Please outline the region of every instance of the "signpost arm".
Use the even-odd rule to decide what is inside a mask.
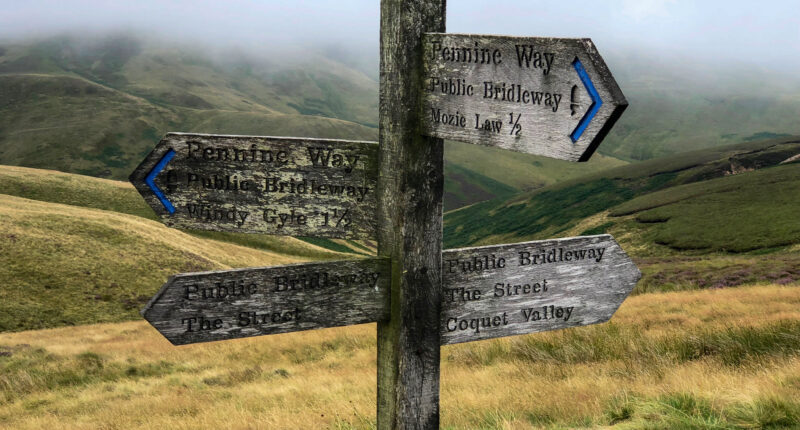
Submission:
[[[443,179],[443,140],[421,135],[420,106],[423,83],[422,54],[422,33],[445,31],[445,0],[381,0],[381,43],[379,133],[380,147],[378,254],[393,259],[391,291],[391,320],[378,322],[378,407],[377,417],[378,429],[436,429],[439,424],[439,397],[442,211]]]

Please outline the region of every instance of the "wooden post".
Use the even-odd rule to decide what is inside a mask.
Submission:
[[[437,429],[439,424],[439,392],[441,281],[442,204],[443,186],[443,139],[422,136],[421,131],[420,107],[423,84],[422,39],[423,32],[445,32],[445,0],[381,0],[380,55],[380,106],[379,116],[380,170],[378,184],[378,254],[392,258],[391,320],[378,323],[378,386],[377,417],[378,429]]]

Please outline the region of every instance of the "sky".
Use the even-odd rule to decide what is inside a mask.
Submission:
[[[472,33],[526,36],[591,37],[602,54],[604,49],[621,50],[632,48],[676,54],[710,62],[731,59],[768,68],[800,67],[800,0],[766,0],[762,2],[731,0],[593,0],[505,0],[499,1],[447,0],[447,31],[453,33]],[[377,49],[379,26],[379,0],[256,1],[252,0],[126,0],[0,0],[0,39],[14,39],[70,32],[103,33],[109,31],[131,31],[224,48],[229,46],[266,52],[277,47],[314,44],[339,44],[354,50]]]

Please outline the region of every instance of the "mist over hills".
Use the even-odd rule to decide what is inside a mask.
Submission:
[[[223,64],[197,51],[152,42],[128,35],[116,35],[94,40],[78,39],[66,36],[25,44],[5,45],[0,53],[0,163],[54,169],[103,177],[124,178],[165,132],[173,130],[236,134],[289,135],[358,139],[376,139],[374,124],[377,84],[361,72],[319,56],[301,67],[262,60],[235,58],[232,62]]]
[[[800,80],[797,75],[761,64],[745,62],[705,63],[677,54],[664,54],[611,51],[605,58],[627,98],[630,105],[599,149],[600,153],[628,160],[643,160],[703,148],[744,142],[766,138],[798,134],[800,127]]]
[[[176,131],[236,134],[279,135],[377,140],[377,52],[336,46],[333,42],[302,46],[265,47],[263,52],[196,46],[129,33],[84,36],[68,35],[0,43],[0,164],[52,169],[100,177],[124,179],[165,132]],[[446,209],[451,209],[495,197],[508,196],[619,164],[617,160],[636,161],[702,148],[800,132],[800,78],[746,64],[697,64],[673,54],[659,56],[631,51],[611,51],[603,54],[631,104],[589,165],[564,163],[522,154],[503,158],[490,148],[448,143],[446,154],[447,166]],[[525,172],[526,179],[501,173],[506,170]]]

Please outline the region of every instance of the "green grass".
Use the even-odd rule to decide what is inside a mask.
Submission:
[[[0,61],[0,163],[53,169],[123,180],[159,136],[169,131],[205,132],[375,139],[377,134],[378,83],[374,77],[329,56],[306,50],[303,63],[283,58],[270,61],[238,55],[226,56],[226,61],[216,60],[204,50],[130,34],[120,34],[86,38],[65,36],[3,44]],[[773,78],[770,72],[728,67],[723,78],[699,65],[672,63],[644,55],[622,60],[614,72],[631,104],[600,149],[608,158],[598,154],[589,164],[548,163],[534,157],[486,147],[455,149],[457,144],[447,143],[448,160],[461,167],[523,191],[546,185],[590,171],[619,165],[622,160],[642,160],[703,148],[799,133],[796,119],[800,114],[800,95],[793,80]],[[685,73],[685,69],[701,68],[701,73]],[[673,64],[681,64],[677,74]]]
[[[797,428],[800,424],[800,402],[788,399],[766,396],[762,396],[749,401],[737,402],[719,407],[713,399],[684,392],[672,392],[655,397],[646,397],[628,393],[623,393],[608,403],[605,413],[608,425],[614,425],[621,429],[711,429],[728,430],[752,428],[765,429],[774,429]]]
[[[760,140],[784,134],[800,134],[796,119],[800,114],[800,93],[795,79],[787,79],[778,72],[762,69],[757,71],[743,64],[706,62],[659,53],[658,58],[642,53],[617,58],[613,54],[603,54],[630,105],[599,149],[602,153],[630,161],[650,159],[703,148],[734,144],[751,140]]]
[[[117,383],[127,380],[158,377],[185,371],[184,365],[167,361],[151,362],[140,362],[134,359],[122,363],[110,360],[101,353],[88,351],[72,356],[68,356],[52,353],[44,349],[23,344],[14,346],[0,348],[0,353],[4,353],[7,358],[0,360],[0,405],[10,403],[39,392],[52,391],[104,383]],[[27,402],[25,408],[34,412],[47,405],[47,403]]]
[[[507,198],[517,193],[519,190],[456,164],[447,162],[445,165],[444,173],[445,177],[444,192],[444,210],[449,210],[454,209],[478,202],[495,198]]]
[[[238,267],[266,266],[321,259],[343,258],[343,254],[336,254],[291,238],[274,238],[280,246],[270,246],[271,252],[187,234],[164,226],[159,222],[121,213],[31,200],[0,194],[0,277],[6,281],[0,289],[0,331],[12,331],[69,325],[139,319],[138,311],[169,277],[177,273],[224,269]]]
[[[284,135],[373,140],[378,136],[375,128],[362,125],[377,123],[377,82],[354,70],[328,59],[320,58],[303,65],[291,64],[274,67],[261,65],[249,70],[214,62],[199,50],[194,52],[129,36],[117,36],[90,40],[62,37],[24,44],[9,45],[0,59],[0,151],[0,163],[58,170],[124,180],[163,134],[172,131],[210,132],[232,134]],[[304,115],[292,106],[302,107],[318,104],[321,110],[312,115]]]
[[[654,242],[676,249],[740,252],[777,247],[800,243],[800,223],[797,218],[800,213],[800,165],[793,164],[670,188],[666,190],[649,194],[615,209],[612,213],[635,213],[635,218],[639,223],[652,224],[648,229]]]
[[[679,236],[685,240],[703,240],[702,245],[707,246],[712,241],[718,241],[722,245],[709,248],[738,250],[762,248],[797,242],[792,214],[797,212],[797,204],[789,197],[795,192],[797,163],[771,169],[775,172],[753,177],[753,173],[744,173],[725,178],[732,170],[763,169],[777,164],[800,152],[800,144],[797,139],[783,139],[749,143],[688,153],[616,168],[565,181],[506,200],[496,199],[447,213],[444,226],[445,247],[456,247],[479,243],[542,238],[556,236],[574,227],[582,220],[608,210],[615,215],[622,215],[692,196],[700,199],[689,199],[673,212],[653,212],[651,216],[640,221],[662,221],[667,217],[682,218],[683,222],[674,222],[674,235],[670,236],[668,229],[654,241],[678,248],[684,244],[672,239]],[[741,186],[745,189],[738,194],[730,194],[723,201],[702,200],[701,194],[709,187],[735,188]],[[736,231],[751,218],[763,221],[766,213],[772,213],[773,217],[768,225],[750,225],[746,231],[761,228],[757,235],[737,235]],[[741,214],[738,220],[722,220],[726,213]],[[704,234],[689,225],[698,222],[707,230]],[[718,177],[719,185],[707,181]],[[763,204],[771,205],[763,211],[758,210]],[[776,187],[779,182],[786,193]],[[744,187],[752,179],[752,186]]]
[[[590,161],[583,163],[576,163],[496,148],[459,142],[445,141],[445,158],[448,164],[456,165],[499,183],[504,184],[516,190],[527,191],[573,178],[615,167],[624,166],[626,162],[599,154],[592,157]]]
[[[158,217],[135,189],[127,183],[53,171],[19,168],[8,166],[0,166],[0,193],[40,201],[112,211],[154,220]]]

